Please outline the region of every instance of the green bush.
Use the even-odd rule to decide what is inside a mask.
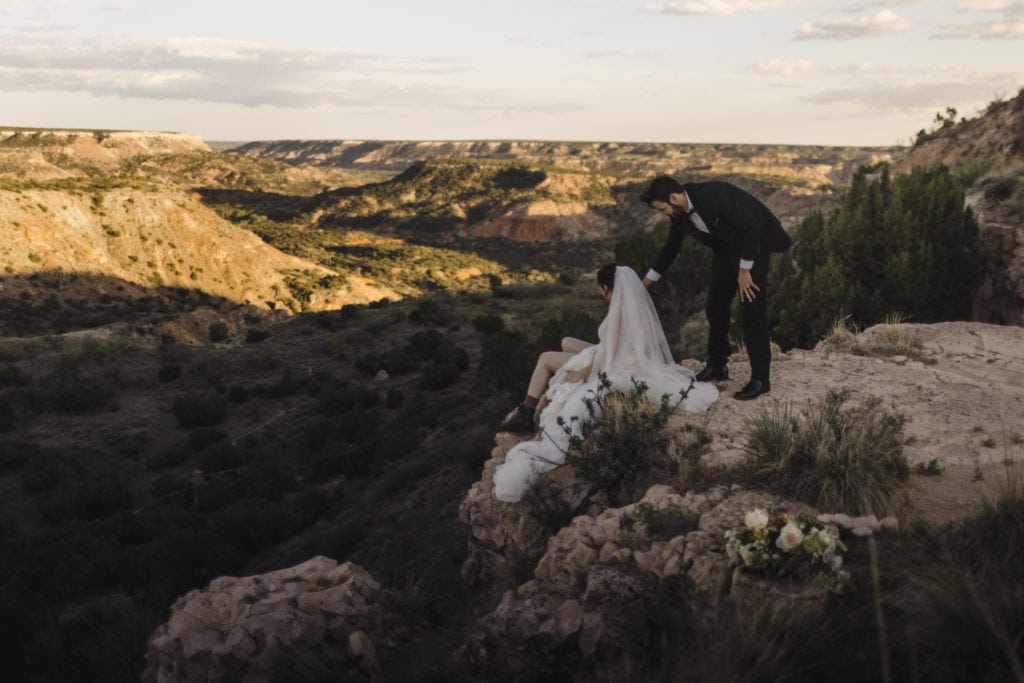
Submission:
[[[883,515],[901,510],[906,501],[904,487],[909,475],[909,466],[902,451],[904,418],[884,410],[877,399],[871,399],[859,406],[844,410],[843,405],[850,396],[846,391],[831,391],[820,405],[810,407],[797,416],[789,404],[773,403],[763,408],[750,421],[748,428],[748,449],[753,463],[758,469],[755,480],[781,494],[807,502],[820,510]]]
[[[223,397],[214,393],[208,393],[202,394],[191,392],[173,398],[172,410],[180,426],[187,428],[204,427],[217,425],[225,419],[227,412],[227,406]]]
[[[499,316],[490,314],[486,314],[475,317],[472,321],[472,324],[475,329],[482,334],[487,335],[495,334],[505,329],[505,321]]]
[[[91,473],[86,477],[65,480],[52,491],[42,503],[43,516],[52,523],[57,523],[67,519],[79,519],[88,520],[105,518],[119,511],[129,509],[133,503],[133,494],[123,479],[115,475],[100,473]]]
[[[569,439],[565,460],[572,465],[578,477],[589,484],[593,492],[603,492],[613,504],[621,504],[635,499],[644,487],[642,478],[656,468],[664,465],[670,457],[671,438],[665,428],[669,418],[685,395],[678,397],[664,396],[659,404],[653,404],[646,397],[647,385],[635,380],[631,391],[623,393],[609,393],[610,382],[602,373],[598,389],[592,398],[586,399],[588,415],[582,418],[581,436],[575,434],[571,424],[559,422]]]
[[[175,381],[180,377],[182,369],[180,365],[176,364],[161,365],[158,371],[158,381],[165,383]]]
[[[853,326],[862,329],[883,321],[894,312],[920,323],[965,319],[970,316],[975,290],[981,279],[981,253],[979,231],[971,210],[965,207],[963,188],[946,167],[916,168],[909,174],[891,179],[886,165],[880,171],[868,166],[858,172],[840,207],[827,218],[820,213],[813,213],[793,229],[795,245],[791,251],[774,257],[769,282],[769,316],[773,325],[773,335],[783,348],[812,346],[829,332],[838,314],[850,316]]]
[[[210,342],[217,343],[226,341],[229,337],[229,328],[223,321],[216,321],[218,322],[211,323],[208,329],[208,338]]]
[[[212,444],[226,439],[227,435],[224,431],[216,427],[197,427],[190,432],[188,438],[191,449],[195,452],[201,451]]]
[[[456,363],[448,362],[444,362],[428,366],[425,368],[418,384],[419,388],[430,391],[434,391],[446,388],[452,385],[458,380],[460,373],[459,367]]]
[[[256,328],[251,328],[246,331],[245,339],[246,343],[253,344],[262,342],[270,338],[271,334],[268,330]]]

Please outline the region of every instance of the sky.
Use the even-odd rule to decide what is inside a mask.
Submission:
[[[0,126],[181,131],[216,140],[331,139],[364,140],[451,140],[506,139],[587,141],[799,144],[877,146],[909,144],[920,129],[932,127],[937,113],[953,106],[960,116],[975,117],[993,100],[1013,98],[1024,85],[1024,0],[865,0],[861,2],[792,0],[291,0],[275,2],[220,0],[0,0]]]

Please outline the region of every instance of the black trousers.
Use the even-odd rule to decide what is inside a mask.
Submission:
[[[740,253],[739,248],[718,244],[713,249],[709,288],[705,313],[709,324],[708,349],[708,363],[717,366],[726,365],[730,354],[729,333],[731,303],[737,294]],[[750,361],[752,378],[770,382],[770,366],[771,358],[769,328],[767,316],[768,274],[770,266],[770,252],[763,251],[754,261],[751,271],[752,281],[760,288],[752,302],[741,301],[743,339]]]

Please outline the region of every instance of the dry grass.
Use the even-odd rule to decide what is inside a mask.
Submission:
[[[757,469],[753,479],[782,494],[805,501],[823,511],[839,511],[857,514],[888,514],[900,510],[906,503],[904,484],[909,475],[909,467],[902,451],[904,418],[883,409],[877,400],[844,409],[848,393],[832,391],[820,405],[811,405],[798,414],[789,403],[770,403],[752,418],[748,426],[748,450]]]

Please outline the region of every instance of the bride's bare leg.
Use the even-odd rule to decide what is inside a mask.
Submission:
[[[545,392],[550,378],[576,353],[550,351],[542,353],[539,357],[532,376],[527,393],[527,401],[532,401],[534,405]]]
[[[562,351],[572,354],[576,354],[593,345],[592,343],[571,337],[564,337],[561,342]]]

